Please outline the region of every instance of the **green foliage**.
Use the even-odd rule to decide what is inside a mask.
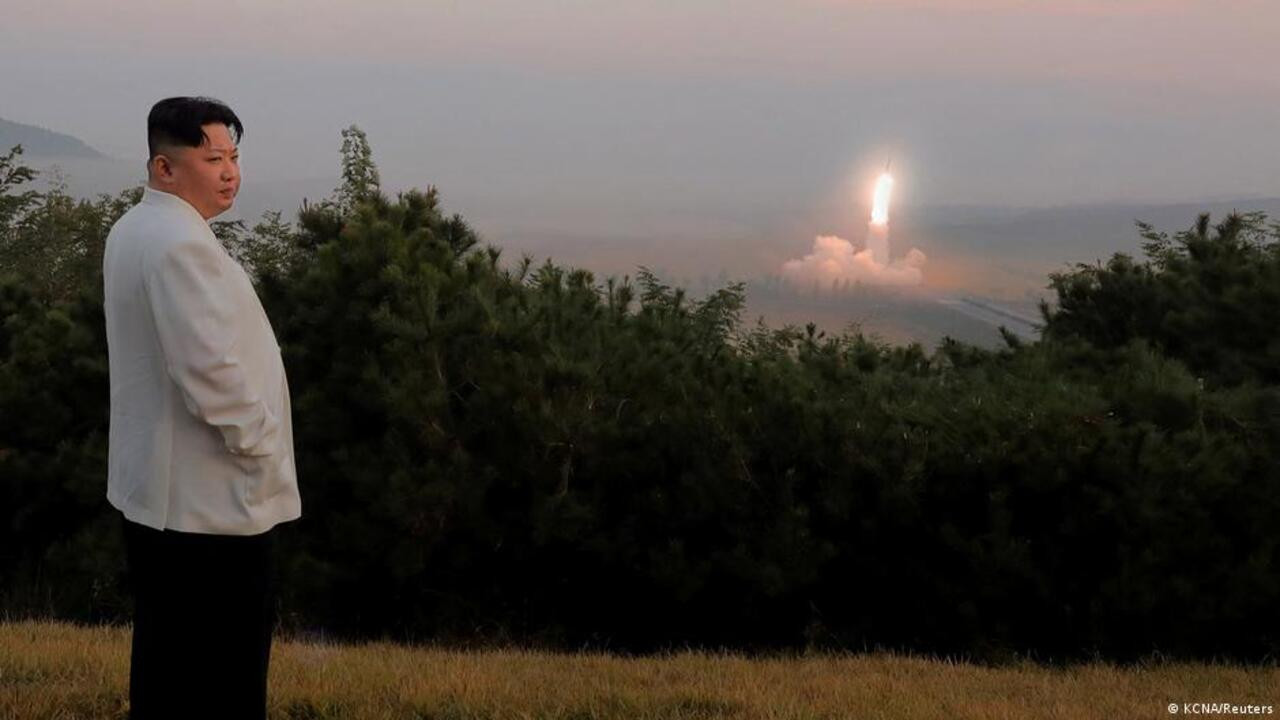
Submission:
[[[115,528],[106,521],[103,507],[109,409],[105,325],[100,287],[81,290],[67,300],[51,300],[14,277],[0,279],[0,509],[0,604],[9,609],[72,613],[87,617],[110,617],[122,608],[118,577],[123,560],[116,552],[118,540],[102,530]]]
[[[1124,254],[1116,254],[1105,266],[1077,265],[1074,272],[1052,274],[1051,286],[1059,296],[1056,311],[1044,308],[1047,336],[1058,339],[1076,336],[1101,347],[1115,347],[1135,338],[1145,338],[1165,354],[1182,360],[1194,371],[1214,385],[1236,385],[1250,380],[1272,384],[1280,382],[1280,336],[1275,332],[1280,314],[1280,225],[1267,224],[1265,213],[1232,214],[1211,228],[1209,214],[1201,215],[1193,227],[1171,237],[1139,221],[1147,260],[1138,262]]]
[[[68,195],[64,183],[58,182],[44,192],[20,188],[34,179],[35,171],[13,163],[20,151],[20,145],[0,160],[0,275],[16,276],[43,298],[70,301],[82,289],[91,289],[101,281],[101,265],[106,236],[114,222],[141,197],[141,188],[130,189],[113,196],[104,194],[93,200],[77,200]]]
[[[20,164],[19,158],[23,151],[22,145],[16,145],[0,158],[0,247],[7,248],[14,240],[15,227],[16,222],[38,198],[38,193],[29,189],[18,192],[19,188],[36,178],[36,172],[31,168]],[[6,267],[7,262],[0,260],[0,273]]]
[[[741,327],[744,286],[736,283],[696,299],[644,268],[619,280],[524,257],[510,267],[457,215],[445,216],[436,189],[383,195],[362,133],[344,132],[344,156],[367,168],[346,174],[336,198],[302,206],[295,228],[270,215],[259,226],[218,225],[219,235],[254,274],[289,371],[304,518],[283,528],[283,608],[288,624],[354,637],[489,639],[644,651],[671,645],[889,647],[997,658],[1022,650],[1050,660],[1095,654],[1130,659],[1157,650],[1170,655],[1260,658],[1280,650],[1277,513],[1280,509],[1280,390],[1256,330],[1276,316],[1262,282],[1276,252],[1258,217],[1152,244],[1145,264],[1118,255],[1108,265],[1052,276],[1059,297],[1045,341],[987,350],[948,340],[935,349],[885,346],[852,330],[830,337],[814,327]],[[117,532],[102,494],[107,381],[99,294],[58,300],[13,280],[0,285],[0,586],[5,609],[94,618],[120,614]]]
[[[365,134],[358,126],[352,125],[342,131],[341,161],[343,183],[337,191],[339,209],[344,213],[351,213],[357,205],[368,200],[380,191],[380,180],[378,171],[372,159],[372,151]]]
[[[231,256],[238,261],[258,286],[265,277],[278,277],[286,273],[289,267],[300,261],[303,251],[299,243],[297,232],[291,224],[283,221],[280,211],[269,211],[251,228],[247,228],[243,220],[227,221],[215,221],[210,224],[215,234]]]

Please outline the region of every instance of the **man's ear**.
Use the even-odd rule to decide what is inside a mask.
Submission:
[[[158,180],[167,181],[173,179],[173,166],[171,161],[168,156],[162,153],[157,153],[149,162],[149,168],[152,177]]]

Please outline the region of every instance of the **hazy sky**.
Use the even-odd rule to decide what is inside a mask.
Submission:
[[[510,224],[523,217],[563,227],[624,225],[654,217],[755,217],[771,208],[828,207],[862,195],[877,168],[891,155],[898,179],[896,207],[956,204],[1045,205],[1101,201],[1156,201],[1280,194],[1280,2],[1266,1],[773,0],[365,0],[231,0],[215,3],[180,0],[0,0],[0,116],[74,134],[107,154],[142,161],[145,113],[153,101],[172,94],[210,94],[229,102],[245,121],[245,181],[336,176],[340,128],[355,122],[367,131],[388,186],[438,184],[453,209]]]

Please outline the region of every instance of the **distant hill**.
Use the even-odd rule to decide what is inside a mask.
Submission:
[[[1216,224],[1233,211],[1264,211],[1273,219],[1280,218],[1280,197],[1256,197],[1225,200],[1209,200],[1191,203],[1082,205],[1027,209],[1016,213],[951,222],[936,214],[932,223],[912,226],[917,241],[927,253],[934,237],[948,246],[991,255],[1026,252],[1044,256],[1052,261],[1092,262],[1096,259],[1106,260],[1116,250],[1139,254],[1142,240],[1135,224],[1136,219],[1151,222],[1157,230],[1172,233],[1191,228],[1200,212],[1209,212]]]
[[[0,118],[0,152],[7,152],[12,146],[22,144],[25,156],[46,157],[102,158],[103,154],[75,137],[43,128],[11,121]]]

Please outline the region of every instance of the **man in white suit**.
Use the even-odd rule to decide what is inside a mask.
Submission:
[[[301,517],[294,461],[288,384],[275,335],[246,273],[214,237],[207,220],[231,208],[240,185],[238,143],[244,127],[227,105],[205,97],[174,97],[159,101],[148,114],[148,179],[141,202],[125,213],[109,232],[104,255],[105,315],[109,356],[110,416],[107,499],[122,513],[127,565],[135,602],[130,679],[131,718],[265,718],[267,676],[275,614],[275,525]]]

